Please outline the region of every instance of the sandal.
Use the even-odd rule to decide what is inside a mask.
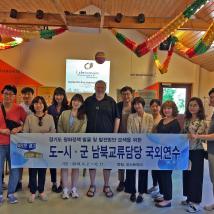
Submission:
[[[164,201],[164,199],[165,198],[162,197],[154,199],[154,202],[158,203]]]
[[[109,198],[113,197],[114,194],[113,193],[110,187],[111,186],[104,186],[103,188],[103,192],[104,192],[106,197]]]
[[[94,196],[96,192],[96,186],[94,185],[90,185],[90,186],[86,194],[88,197],[94,197]]]
[[[29,203],[33,203],[35,200],[35,194],[31,194],[31,196],[29,196],[28,201]]]
[[[44,201],[48,201],[48,198],[46,194],[45,193],[41,193],[40,192],[39,197],[40,200],[46,202]]]

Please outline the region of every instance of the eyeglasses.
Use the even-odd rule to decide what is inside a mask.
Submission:
[[[122,96],[131,96],[132,94],[128,92],[126,93],[122,93]]]
[[[12,96],[16,94],[13,93],[3,93],[4,96]]]

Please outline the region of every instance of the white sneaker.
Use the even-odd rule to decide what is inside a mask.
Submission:
[[[210,204],[212,205],[208,205],[204,206],[204,208],[206,211],[210,211],[214,210],[214,204]]]
[[[154,186],[150,188],[147,190],[148,195],[149,194],[151,194],[153,192],[157,192],[158,190],[158,186]]]
[[[201,209],[200,210],[200,205],[199,204],[189,203],[188,207],[186,211],[190,213],[195,213],[200,211]]]
[[[151,196],[153,199],[162,198],[164,196],[158,192],[152,192]]]
[[[63,189],[62,195],[62,199],[69,199],[69,195],[68,190],[66,187],[65,189]]]
[[[71,191],[71,197],[74,198],[79,198],[79,195],[77,191],[76,187],[73,187]]]

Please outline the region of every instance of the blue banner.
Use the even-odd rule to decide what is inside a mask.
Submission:
[[[189,156],[189,143],[186,135],[180,134],[97,134],[85,133],[81,134],[63,133],[50,133],[46,134],[36,133],[19,133],[21,134],[11,135],[11,162],[12,168],[86,168],[128,169],[142,169],[165,170],[183,170],[188,168]]]

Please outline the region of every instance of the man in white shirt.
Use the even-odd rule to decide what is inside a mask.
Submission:
[[[34,91],[33,89],[29,87],[26,87],[22,89],[21,92],[23,102],[20,104],[24,109],[28,115],[33,113],[31,111],[29,108],[34,97]]]

